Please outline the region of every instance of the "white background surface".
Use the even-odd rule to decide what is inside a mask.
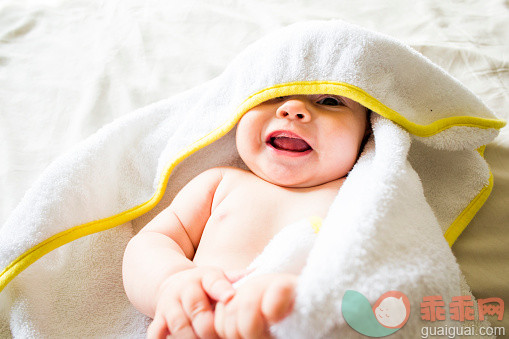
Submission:
[[[467,1],[327,1],[323,0],[277,1],[221,1],[217,0],[155,1],[112,0],[108,1],[31,1],[5,0],[0,3],[0,226],[31,184],[53,159],[112,120],[135,109],[199,84],[218,75],[232,58],[247,45],[271,30],[302,20],[317,19],[341,19],[394,36],[411,45],[447,70],[483,99],[499,117],[509,120],[509,4],[503,0]],[[509,294],[506,287],[509,276],[508,254],[509,228],[509,128],[505,127],[496,141],[487,147],[486,156],[495,177],[495,187],[490,198],[453,248],[475,295],[482,297],[503,296],[509,304]]]

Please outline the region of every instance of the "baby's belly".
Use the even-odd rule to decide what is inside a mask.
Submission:
[[[213,251],[203,248],[197,249],[193,262],[198,266],[209,266],[221,268],[224,272],[241,270],[248,266],[256,256],[256,252],[243,250],[244,251],[233,251],[226,248],[217,248]]]
[[[273,223],[267,220],[261,221],[253,221],[249,222],[244,220],[233,221],[233,216],[219,220],[212,220],[206,225],[199,244],[194,256],[193,261],[197,266],[211,266],[218,267],[226,271],[238,270],[246,268],[263,250],[270,240],[282,227],[275,227]]]

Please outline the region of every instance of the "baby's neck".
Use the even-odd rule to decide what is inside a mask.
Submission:
[[[346,179],[346,176],[330,181],[317,185],[306,187],[282,187],[290,191],[298,193],[306,193],[324,189],[337,190],[341,187],[343,183]]]

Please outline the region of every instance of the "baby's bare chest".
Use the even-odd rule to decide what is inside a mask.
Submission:
[[[278,231],[286,225],[311,216],[315,216],[325,217],[328,209],[334,197],[331,191],[318,191],[303,193],[297,193],[280,189],[272,189],[265,187],[254,188],[249,186],[245,186],[234,190],[224,198],[213,211],[207,225],[210,229],[214,228],[218,230],[223,227],[232,227],[239,222],[242,223],[242,227],[236,227],[228,230],[233,231],[237,230],[241,233],[244,234],[253,232],[257,234],[267,233],[271,237]]]
[[[337,189],[330,186],[320,189],[298,190],[287,189],[262,182],[248,180],[229,191],[213,209],[210,217],[204,229],[194,260],[195,264],[217,265],[227,269],[239,269],[248,265],[263,249],[274,236],[285,226],[312,216],[325,217],[329,207],[337,193]]]

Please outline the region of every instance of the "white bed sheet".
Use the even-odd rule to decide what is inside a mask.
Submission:
[[[137,1],[129,0],[91,1],[40,0],[36,1],[3,0],[0,4],[0,226],[33,182],[50,162],[107,123],[135,109],[199,84],[218,75],[229,61],[248,44],[271,30],[302,20],[317,19],[341,19],[392,35],[408,43],[450,72],[484,100],[500,117],[509,120],[509,10],[507,1],[497,0],[450,2],[435,0],[413,2],[394,0],[381,2],[369,1],[284,0],[280,1],[229,1],[207,0]],[[509,303],[508,279],[509,207],[509,127],[505,127],[500,135],[486,150],[486,157],[494,174],[495,184],[491,197],[453,247],[467,279],[477,297],[501,296]],[[0,334],[8,333],[8,325],[2,321]],[[504,323],[508,324],[509,314],[506,310]]]

